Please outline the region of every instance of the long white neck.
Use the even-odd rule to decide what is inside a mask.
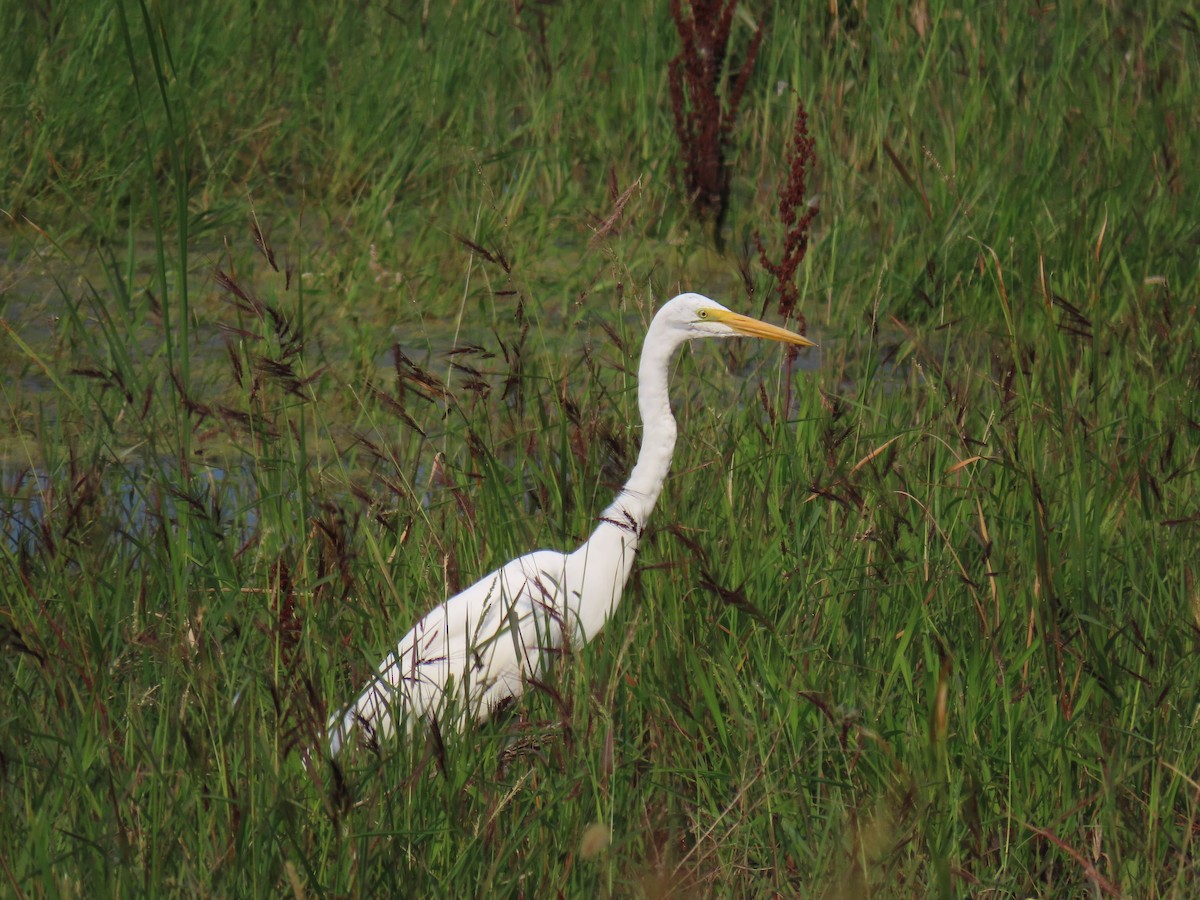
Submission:
[[[655,318],[647,333],[641,355],[638,378],[638,397],[643,429],[638,460],[626,484],[602,516],[603,520],[633,532],[635,539],[640,537],[650,517],[671,465],[677,434],[677,427],[670,408],[668,389],[668,369],[675,351],[686,340],[685,336],[664,326],[661,319]]]
[[[643,428],[638,460],[627,482],[606,510],[588,540],[572,555],[579,582],[568,587],[568,605],[574,615],[576,636],[586,642],[598,632],[620,601],[623,587],[629,576],[638,547],[671,465],[677,431],[668,398],[668,369],[674,353],[689,335],[674,322],[668,303],[652,321],[643,345],[638,376],[638,396]]]

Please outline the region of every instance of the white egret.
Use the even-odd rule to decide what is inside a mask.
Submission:
[[[675,351],[686,341],[698,338],[758,337],[802,347],[815,345],[804,336],[733,312],[700,294],[684,293],[667,302],[655,315],[645,338],[638,374],[638,401],[643,424],[641,449],[630,478],[601,517],[590,537],[573,554],[542,550],[514,559],[432,610],[411,629],[381,665],[354,705],[330,720],[328,738],[331,753],[336,755],[356,731],[370,745],[390,737],[398,724],[407,731],[424,718],[435,717],[442,728],[462,729],[474,719],[483,719],[502,701],[522,695],[528,677],[538,677],[564,646],[580,646],[595,637],[620,601],[638,546],[671,464],[677,431],[668,398],[668,368]]]

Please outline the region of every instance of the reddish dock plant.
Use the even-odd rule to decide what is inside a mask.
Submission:
[[[737,0],[671,0],[670,9],[682,46],[680,53],[670,61],[669,84],[676,133],[681,147],[685,188],[696,212],[713,223],[715,243],[721,247],[721,229],[729,201],[730,173],[726,157],[729,139],[748,80],[757,56],[763,35],[761,26],[756,26],[749,45],[724,98],[720,94]]]
[[[799,291],[796,282],[796,273],[807,252],[812,223],[819,211],[818,203],[807,200],[807,179],[816,160],[814,142],[808,132],[806,110],[802,102],[798,102],[787,181],[779,196],[779,216],[784,228],[783,246],[778,262],[770,261],[759,233],[754,233],[761,265],[776,278],[779,293],[778,313],[786,318],[791,317],[794,313]],[[797,319],[803,333],[804,315],[798,314]]]

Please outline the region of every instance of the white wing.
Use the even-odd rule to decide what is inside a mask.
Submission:
[[[449,714],[451,727],[459,730],[472,719],[485,718],[502,700],[522,694],[526,675],[536,675],[563,644],[563,628],[567,615],[567,555],[551,551],[539,551],[511,561],[431,611],[400,641],[396,650],[386,658],[360,697],[345,713],[332,719],[329,728],[330,751],[336,755],[355,729],[360,727],[367,742],[387,740],[399,726],[407,732],[419,720],[432,715],[441,722]]]

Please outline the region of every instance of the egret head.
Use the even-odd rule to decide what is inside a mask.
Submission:
[[[742,336],[760,338],[782,342],[800,347],[817,346],[814,342],[799,334],[731,311],[720,304],[700,294],[686,293],[673,298],[659,310],[658,317],[666,317],[672,327],[684,333],[687,339],[707,337],[735,337]]]

